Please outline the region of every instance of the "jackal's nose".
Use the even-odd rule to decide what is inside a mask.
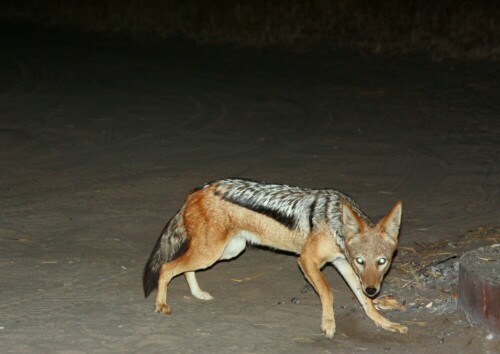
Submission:
[[[372,296],[376,294],[377,293],[377,289],[375,287],[371,286],[370,286],[366,288],[365,287],[365,291],[367,295]]]

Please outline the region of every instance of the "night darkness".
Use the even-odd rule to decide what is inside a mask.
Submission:
[[[499,7],[487,0],[446,1],[432,2],[421,0],[355,1],[287,0],[269,1],[227,0],[223,1],[133,0],[89,0],[45,1],[17,0],[0,3],[0,20],[17,23],[32,23],[63,28],[146,37],[182,37],[205,43],[232,44],[240,46],[259,47],[273,46],[300,49],[315,47],[347,47],[378,53],[407,53],[424,51],[439,57],[468,58],[499,58],[500,52]]]

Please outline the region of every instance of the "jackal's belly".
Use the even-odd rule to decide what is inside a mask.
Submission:
[[[248,227],[237,229],[229,241],[225,248],[224,255],[230,255],[234,254],[233,257],[242,252],[247,244],[268,247],[272,249],[282,250],[299,254],[305,241],[305,237],[302,236],[288,230],[277,229],[275,225],[265,225],[266,222],[261,221],[261,223],[249,225],[244,225]]]

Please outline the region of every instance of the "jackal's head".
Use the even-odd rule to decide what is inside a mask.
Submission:
[[[398,237],[402,211],[402,205],[399,201],[392,208],[388,214],[380,220],[377,224],[373,225],[366,221],[355,212],[348,203],[343,203],[342,208],[342,219],[344,227],[344,242],[348,260],[360,279],[363,292],[370,297],[374,297],[379,293],[382,281],[391,264],[392,258],[397,247]]]

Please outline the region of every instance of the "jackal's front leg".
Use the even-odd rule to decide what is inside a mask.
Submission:
[[[357,275],[347,261],[343,259],[337,259],[334,263],[335,266],[342,275],[352,290],[363,307],[368,317],[374,321],[377,326],[389,331],[403,333],[407,332],[408,328],[398,323],[393,322],[382,316],[375,308],[371,299],[364,294],[362,290],[360,281]]]
[[[299,258],[299,265],[305,276],[317,292],[320,298],[322,306],[322,321],[321,328],[327,338],[333,338],[336,328],[333,307],[333,295],[331,289],[321,273],[320,268],[321,266],[314,258],[303,253]]]

